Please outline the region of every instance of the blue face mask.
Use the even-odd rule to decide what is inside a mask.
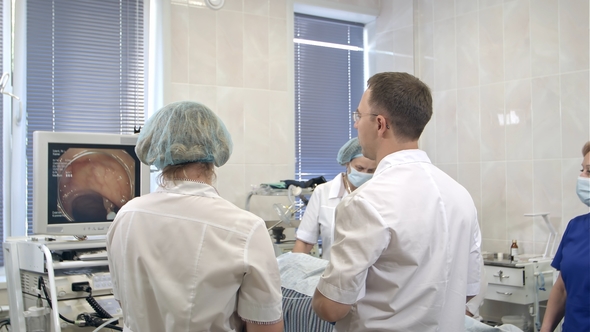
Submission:
[[[576,191],[577,189],[577,194],[579,198],[582,202],[588,206],[590,206],[590,178],[580,177],[578,177]]]
[[[358,188],[359,187],[370,179],[372,178],[373,174],[369,173],[365,173],[357,171],[354,167],[350,167],[350,173],[347,174],[348,179],[352,185]]]

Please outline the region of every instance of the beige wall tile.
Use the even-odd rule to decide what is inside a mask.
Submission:
[[[272,162],[270,154],[269,138],[270,138],[269,93],[268,91],[247,89],[244,92],[244,111],[245,135],[244,139],[245,149],[245,160],[246,164],[269,164]]]
[[[531,80],[510,81],[505,83],[505,109],[504,124],[506,132],[506,160],[530,160],[532,157],[532,123],[531,100]]]
[[[507,211],[507,239],[518,239],[519,241],[534,241],[532,229],[533,223],[532,219],[524,216],[524,214],[533,212],[533,163],[531,159],[524,161],[506,162],[507,198],[506,203]]]
[[[217,98],[217,89],[215,86],[211,86],[189,85],[189,95],[188,100],[195,101],[203,104],[210,108],[214,112],[218,115]]]
[[[478,34],[473,32],[478,30],[478,11],[474,11],[467,14],[457,17],[456,28],[457,40],[456,38],[457,48],[456,66],[457,70],[457,87],[460,88],[478,86],[479,84],[479,43]]]
[[[242,89],[226,87],[217,87],[217,104],[218,106],[217,113],[224,123],[227,129],[231,133],[233,144],[233,151],[228,163],[239,164],[245,163],[245,147],[244,143],[245,137],[245,125],[244,96],[244,90]]]
[[[269,14],[269,2],[272,2],[268,0],[243,0],[243,12],[245,13],[264,16],[268,16]]]
[[[269,89],[269,24],[268,17],[248,14],[244,14],[244,47],[243,49],[244,63],[243,87],[247,88],[262,89]]]
[[[434,22],[434,55],[435,59],[434,76],[434,90],[437,91],[452,89],[457,88],[457,70],[456,49],[455,26],[455,19],[449,19],[447,20]]]
[[[558,6],[558,0],[534,0],[534,5],[530,6],[530,33],[531,55],[531,73],[533,77],[545,75],[553,75],[559,73],[559,38],[558,19],[559,15]]]
[[[500,82],[504,80],[504,51],[503,28],[503,13],[502,6],[494,6],[479,11],[479,53],[480,75],[480,84],[484,85],[487,84]]]
[[[479,100],[480,102],[479,87],[473,87],[457,90],[457,122],[458,144],[458,160],[460,163],[467,162],[479,162],[481,157],[480,147],[481,143],[480,132],[481,134]]]
[[[480,99],[481,143],[481,161],[500,161],[506,159],[506,146],[505,127],[502,123],[505,118],[505,114],[504,109],[505,105],[504,84],[499,82],[498,84],[486,85],[480,87]]]
[[[518,0],[505,3],[503,7],[504,23],[504,69],[505,71],[504,76],[505,80],[523,79],[531,77],[530,48],[529,13],[529,0]]]
[[[459,16],[467,13],[474,12],[478,10],[478,1],[476,0],[455,0],[455,12],[457,16]]]
[[[481,163],[459,163],[457,167],[457,181],[467,189],[471,196],[477,209],[478,213],[478,219],[481,229],[482,199],[482,186],[481,167]]]
[[[574,158],[580,156],[580,150],[582,146],[588,139],[590,135],[589,102],[589,98],[588,94],[589,88],[589,75],[588,71],[584,71],[561,75],[561,113],[562,117],[561,121],[562,141],[562,158]]]
[[[239,12],[227,11],[218,11],[216,30],[217,28],[217,84],[221,86],[243,87],[243,75],[244,71],[243,66],[243,33],[244,25],[243,14]]]
[[[507,210],[506,193],[507,189],[506,168],[506,162],[483,162],[481,174],[482,178],[482,209],[481,214],[482,236],[484,244],[487,239],[492,239],[507,240],[506,214]]]
[[[536,78],[532,79],[532,99],[533,121],[533,159],[556,159],[561,158],[562,152],[561,134],[560,89],[559,75]]]
[[[434,21],[448,20],[449,19],[455,17],[455,0],[437,0],[433,2],[433,7]]]
[[[188,14],[189,18],[188,27],[189,42],[188,51],[188,81],[192,84],[196,84],[215,85],[217,77],[217,44],[216,46],[217,39],[216,30],[210,28],[216,25],[216,12],[206,8],[192,7],[188,7]],[[172,66],[179,67],[182,65],[175,62]],[[207,30],[210,33],[202,33]]]
[[[435,112],[437,112],[436,123],[436,140],[437,162],[439,164],[451,163],[456,164],[457,162],[457,118],[456,114],[457,106],[457,101],[456,90],[448,90],[450,91],[434,92],[433,95],[433,107]]]
[[[561,73],[565,72],[588,69],[589,63],[589,5],[588,1],[567,0],[559,0],[559,38],[560,52],[559,56]]]
[[[171,5],[170,19],[171,23],[170,32],[173,37],[171,41],[171,50],[170,55],[174,62],[172,66],[170,66],[171,71],[170,76],[171,83],[188,83],[188,50],[189,36],[188,13],[187,6],[177,5]]]

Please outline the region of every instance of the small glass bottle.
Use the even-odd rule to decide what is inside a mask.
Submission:
[[[513,261],[515,260],[517,255],[518,255],[518,247],[517,240],[512,240],[512,244],[510,250],[510,260]]]

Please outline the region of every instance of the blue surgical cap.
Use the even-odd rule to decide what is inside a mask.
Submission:
[[[359,143],[358,138],[355,137],[343,145],[340,149],[337,156],[337,160],[340,165],[345,165],[354,159],[362,156],[362,149]]]
[[[232,153],[232,142],[231,137],[220,118],[204,105],[196,102],[184,101],[172,103],[162,108],[147,121],[139,136],[135,151],[141,161],[148,165],[153,165],[160,170],[167,166],[195,162],[207,162],[219,167],[226,163]]]

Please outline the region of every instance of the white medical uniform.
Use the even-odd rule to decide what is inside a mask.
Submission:
[[[177,181],[177,185],[170,184],[168,189],[160,187],[154,193],[133,199],[120,210],[107,235],[107,247],[115,297],[120,301],[123,311],[125,331],[143,332],[184,331],[242,331],[244,320],[261,323],[273,323],[282,319],[280,276],[271,241],[263,220],[249,212],[242,210],[220,197],[213,187],[195,182]]]
[[[317,243],[318,235],[321,237],[322,245],[322,258],[329,261],[331,249],[333,241],[335,208],[347,194],[343,181],[343,177],[341,173],[332,180],[320,185],[315,188],[309,201],[302,219],[297,231],[296,238],[306,243],[313,244]]]
[[[480,251],[475,242],[481,238],[474,203],[467,190],[431,163],[425,152],[418,150],[404,150],[386,156],[379,164],[372,179],[343,199],[336,211],[335,237],[330,261],[318,285],[318,290],[329,299],[340,303],[353,305],[349,314],[336,323],[335,331],[427,331],[454,332],[464,330],[466,294],[476,294],[479,290],[479,263]]]

